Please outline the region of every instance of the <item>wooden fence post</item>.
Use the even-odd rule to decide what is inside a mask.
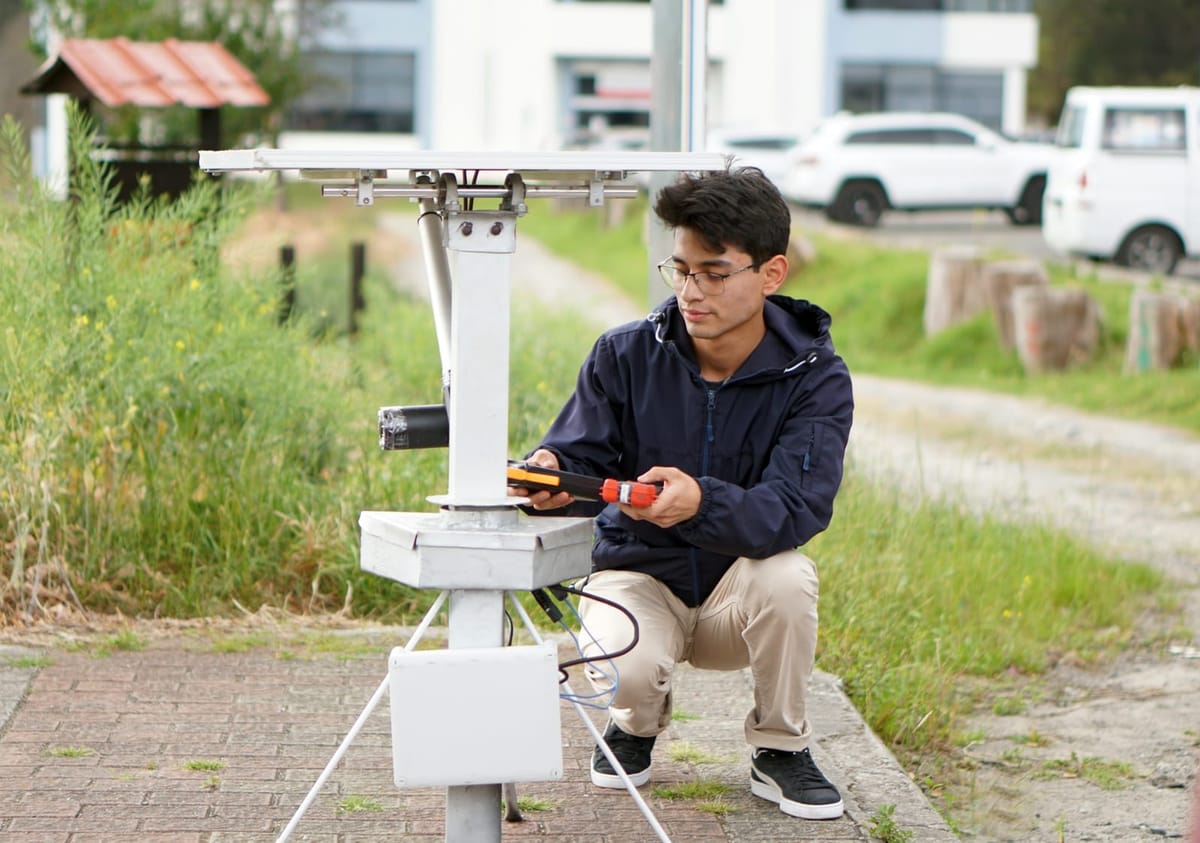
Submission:
[[[358,333],[358,314],[364,310],[366,306],[363,290],[363,279],[365,274],[366,254],[365,242],[353,242],[351,246],[351,268],[349,294],[348,323],[348,333],[352,337]]]
[[[277,319],[281,326],[290,320],[296,304],[295,253],[294,246],[287,244],[280,247],[281,279],[282,293],[278,308]]]

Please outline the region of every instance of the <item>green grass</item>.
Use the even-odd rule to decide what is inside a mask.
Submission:
[[[692,744],[685,742],[676,742],[671,744],[669,755],[672,760],[688,764],[707,764],[718,763],[722,761],[720,757],[707,752]]]
[[[1103,790],[1117,790],[1127,788],[1130,782],[1138,777],[1133,767],[1129,763],[1110,761],[1096,757],[1080,758],[1073,752],[1070,758],[1043,762],[1041,776],[1049,778],[1067,777],[1072,778],[1083,778]]]
[[[895,748],[951,745],[959,714],[977,704],[960,683],[960,678],[1039,673],[1067,650],[1083,660],[1098,660],[1128,643],[1137,613],[1167,598],[1161,577],[1146,566],[1110,562],[1061,534],[1046,529],[967,518],[951,508],[928,503],[917,506],[850,473],[842,489],[833,526],[806,547],[817,562],[822,577],[820,666],[842,677],[848,694],[874,727]]]
[[[213,760],[199,759],[191,760],[184,763],[183,768],[190,771],[216,772],[222,770],[226,766],[224,762]]]
[[[712,780],[698,780],[657,786],[652,789],[651,794],[657,798],[672,800],[696,800],[710,802],[726,794],[731,790],[731,786]]]
[[[6,664],[12,667],[20,669],[38,669],[47,667],[54,664],[54,660],[50,657],[46,655],[36,655],[11,658],[6,658]]]
[[[95,750],[88,747],[65,747],[53,747],[48,750],[47,754],[53,757],[74,758],[88,757],[95,754]]]
[[[543,812],[553,810],[558,807],[558,803],[548,799],[538,797],[526,796],[518,796],[517,807],[521,812],[526,813]]]
[[[382,804],[375,800],[365,796],[351,794],[340,799],[337,805],[337,813],[377,812],[381,812],[383,808]]]
[[[903,828],[896,823],[894,817],[895,805],[881,805],[872,816],[868,818],[868,827],[871,837],[884,843],[908,843],[914,839],[913,832]]]
[[[519,235],[532,235],[557,253],[567,255],[580,266],[609,279],[634,302],[646,302],[648,289],[647,272],[649,261],[643,239],[644,214],[648,204],[645,194],[635,200],[607,200],[619,206],[601,211],[586,209],[581,202],[560,204],[552,208],[547,200],[530,201],[530,212],[519,221]],[[664,286],[662,298],[669,293]]]

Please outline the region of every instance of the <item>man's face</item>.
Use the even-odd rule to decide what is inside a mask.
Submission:
[[[685,273],[712,273],[729,276],[722,282],[711,279],[699,284],[691,277],[676,292],[676,298],[689,335],[698,340],[712,340],[732,334],[758,330],[765,294],[774,290],[774,285],[768,292],[762,271],[767,265],[755,269],[748,254],[732,247],[719,252],[712,252],[703,239],[690,229],[680,228],[675,231],[672,261],[678,271]]]

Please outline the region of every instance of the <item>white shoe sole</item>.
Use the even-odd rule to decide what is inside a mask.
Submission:
[[[809,805],[790,801],[784,799],[780,790],[774,785],[768,782],[759,781],[751,777],[751,791],[753,795],[776,803],[782,812],[795,817],[812,820],[823,820],[840,818],[844,812],[844,803],[840,798],[838,802],[824,805]]]
[[[625,789],[626,785],[619,775],[601,773],[592,768],[590,772],[591,781],[594,786],[613,789]],[[650,767],[637,773],[627,774],[634,786],[639,787],[647,783],[650,778]]]

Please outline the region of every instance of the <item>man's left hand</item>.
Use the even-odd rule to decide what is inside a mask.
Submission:
[[[699,484],[694,478],[677,468],[655,466],[636,478],[640,482],[649,483],[662,482],[664,487],[650,507],[636,507],[626,504],[617,504],[622,513],[635,520],[644,520],[666,529],[693,518],[698,511],[702,500],[702,493]]]

